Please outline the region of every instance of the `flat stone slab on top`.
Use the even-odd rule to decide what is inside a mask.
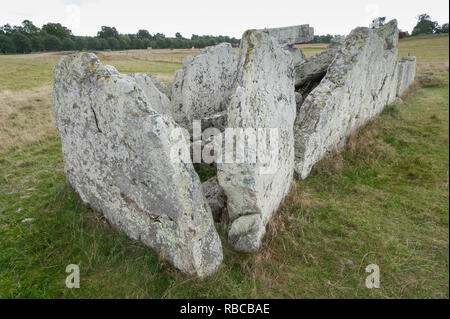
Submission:
[[[306,43],[314,39],[314,28],[309,26],[309,24],[300,25],[292,26],[277,28],[269,28],[258,30],[270,34],[268,35],[277,39],[281,46],[291,46],[297,44]]]

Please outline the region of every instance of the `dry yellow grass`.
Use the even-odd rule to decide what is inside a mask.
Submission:
[[[175,63],[182,64],[185,59],[188,55],[198,54],[201,51],[197,49],[192,50],[190,49],[179,49],[173,50],[161,49],[155,50],[133,50],[102,52],[97,52],[98,57],[103,60],[113,60],[126,58],[130,58],[143,61],[154,62],[158,62]]]
[[[310,44],[303,44],[295,45],[294,47],[302,49],[309,48],[313,48],[318,49],[316,48],[325,49],[327,48],[329,44],[327,43],[312,43]]]
[[[0,92],[0,153],[27,144],[38,142],[56,134],[54,119],[51,113],[51,86],[45,86],[38,88],[17,92],[7,90]]]

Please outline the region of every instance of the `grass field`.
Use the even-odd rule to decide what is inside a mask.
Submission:
[[[302,49],[303,52],[306,58],[307,57],[308,58],[321,52],[327,48],[329,44],[325,43],[315,43],[313,44],[307,44],[295,45],[294,47]]]
[[[387,106],[383,113],[350,138],[348,145],[331,158],[316,165],[310,177],[303,181],[297,181],[284,205],[270,223],[260,252],[252,255],[234,252],[225,241],[225,231],[218,226],[224,245],[225,260],[221,269],[211,277],[201,280],[183,275],[157,256],[153,251],[109,226],[103,217],[83,205],[76,194],[66,186],[60,142],[50,110],[52,69],[62,53],[0,56],[0,297],[5,298],[113,298],[117,297],[140,298],[449,298],[449,196],[449,123],[448,114],[449,82],[448,37],[430,39],[402,40],[399,45],[400,55],[416,55],[418,60],[418,74],[428,74],[438,79],[431,84],[412,89],[403,104]],[[154,52],[140,51],[99,53],[102,62],[115,65],[120,72],[150,72],[167,81],[191,50]],[[372,263],[379,265],[381,274],[380,289],[365,288],[365,267]],[[67,289],[65,285],[67,264],[79,264],[81,273],[81,289]]]

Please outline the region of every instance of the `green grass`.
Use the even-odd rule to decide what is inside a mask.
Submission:
[[[0,154],[0,290],[0,298],[124,297],[129,298],[267,298],[278,297],[301,298],[449,298],[449,251],[448,188],[449,142],[448,101],[448,45],[446,53],[438,62],[447,67],[439,75],[444,77],[435,85],[415,90],[401,105],[391,105],[376,119],[350,137],[347,147],[330,158],[317,164],[306,180],[297,182],[282,208],[270,223],[260,252],[252,255],[235,252],[226,243],[224,230],[217,224],[224,246],[225,260],[221,269],[211,277],[201,280],[183,275],[157,256],[155,252],[112,228],[98,212],[94,212],[82,204],[75,192],[66,186],[60,142],[56,134],[48,134],[45,140],[19,145]],[[380,266],[382,288],[369,290],[365,286],[365,267],[373,262]],[[81,289],[65,288],[65,267],[70,263],[80,264]],[[427,56],[418,55],[419,72],[426,72]],[[123,68],[135,69],[137,65],[124,63]],[[206,179],[215,172],[206,170],[202,179]],[[34,218],[30,223],[21,223],[24,218]]]
[[[38,55],[28,55],[24,56],[16,55],[0,55],[0,90],[23,90],[52,84],[52,70],[58,59],[54,57],[38,58],[33,59],[32,57]]]
[[[310,47],[312,48],[306,47],[301,49],[306,57],[308,58],[321,52],[327,50],[324,48],[318,48]]]
[[[52,85],[53,77],[53,68],[65,53],[52,52],[43,54],[9,55],[0,55],[0,91],[5,90],[13,90],[13,91],[30,89],[47,85]],[[166,61],[152,61],[142,60],[141,56],[145,55],[146,50],[134,50],[130,56],[121,56],[118,52],[104,53],[102,52],[98,55],[101,57],[104,64],[110,64],[115,66],[120,73],[135,73],[137,72],[154,74],[163,76],[163,80],[171,78],[176,70],[181,68],[181,63]],[[167,56],[174,57],[175,62],[179,60],[179,54],[168,51]],[[187,56],[186,52],[183,56]]]
[[[447,35],[446,37],[418,38],[406,38],[400,40],[399,53],[400,57],[409,55],[414,56],[420,57],[423,61],[432,62],[446,60],[448,65],[449,50],[448,52],[449,42],[449,38]]]

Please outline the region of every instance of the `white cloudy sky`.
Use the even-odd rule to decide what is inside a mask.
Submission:
[[[176,31],[187,37],[196,34],[229,35],[239,38],[245,29],[295,25],[308,23],[315,28],[315,34],[348,34],[350,30],[357,26],[367,26],[372,19],[379,16],[387,16],[388,20],[392,18],[398,18],[400,29],[411,31],[415,24],[417,14],[426,13],[441,24],[449,21],[449,0],[287,0],[256,1],[242,0],[158,0],[154,1],[124,0],[117,1],[113,0],[0,0],[0,25],[8,23],[16,25],[25,19],[30,19],[39,27],[48,22],[59,22],[69,27],[75,35],[95,35],[102,25],[114,26],[122,33],[135,33],[139,28],[148,29],[152,34],[160,32],[173,37]]]

